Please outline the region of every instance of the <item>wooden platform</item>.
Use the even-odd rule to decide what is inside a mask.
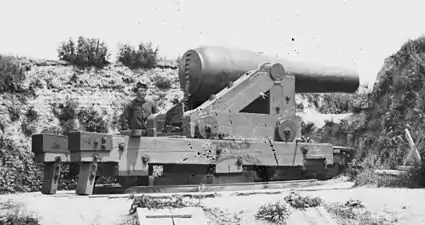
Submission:
[[[215,193],[224,192],[247,191],[272,190],[285,189],[290,189],[310,187],[315,187],[323,185],[325,181],[321,181],[314,179],[307,180],[297,180],[273,182],[263,183],[264,182],[252,183],[232,183],[224,184],[188,185],[160,186],[139,186],[131,187],[126,189],[121,187],[118,185],[96,185],[93,197],[102,197],[114,195],[124,195],[128,197],[132,194],[145,194],[160,193],[164,194],[183,193]]]
[[[181,208],[159,209],[151,210],[144,208],[138,208],[137,212],[140,224],[147,225],[155,225],[159,224],[170,225],[208,225],[208,218],[201,207],[185,207],[185,208]],[[293,209],[289,217],[286,222],[286,225],[337,225],[336,221],[331,217],[323,207],[319,206],[320,207],[308,208],[303,210],[297,209]],[[266,224],[263,222],[258,220],[258,224]]]

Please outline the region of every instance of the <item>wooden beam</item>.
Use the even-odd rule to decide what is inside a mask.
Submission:
[[[324,182],[313,179],[305,180],[284,181],[265,183],[267,182],[249,183],[237,183],[215,184],[188,185],[162,186],[137,186],[128,188],[123,192],[127,194],[133,193],[135,194],[138,193],[179,193],[202,192],[209,192],[236,191],[242,191],[251,190],[249,191],[268,189],[277,189],[300,188],[305,187],[318,186],[323,184]]]
[[[69,144],[68,148],[70,152],[93,151],[102,151],[106,152],[112,150],[112,135],[92,132],[86,132],[81,131],[77,132],[74,132],[70,133],[69,138]]]
[[[328,164],[333,164],[333,150],[331,144],[308,143],[299,143],[271,142],[267,140],[221,140],[199,139],[181,138],[153,137],[143,137],[139,139],[130,138],[127,153],[134,155],[129,159],[135,165],[141,156],[148,155],[150,164],[193,164],[204,165],[215,164],[218,151],[221,157],[227,157],[240,156],[243,161],[243,165],[285,166],[302,166],[305,159],[321,157],[320,158],[326,157]],[[306,155],[300,150],[305,147],[307,150]]]
[[[80,169],[77,183],[76,192],[77,195],[91,195],[93,192],[95,179],[97,171],[97,162],[95,158],[92,162],[81,162],[80,167]]]
[[[32,152],[37,153],[44,153],[49,152],[53,153],[58,152],[62,152],[67,153],[68,151],[68,136],[49,134],[34,134],[36,135],[32,135]]]
[[[418,151],[417,150],[416,145],[413,140],[408,129],[406,127],[405,132],[405,134],[410,147],[410,150],[407,156],[404,161],[403,165],[406,166],[408,162],[412,157],[413,156],[415,161],[418,162],[422,161],[421,160],[421,157]]]
[[[44,172],[42,188],[42,193],[45,194],[55,194],[57,190],[58,182],[60,175],[61,170],[60,169],[60,158],[61,157],[57,158],[55,162],[48,162],[44,163]]]

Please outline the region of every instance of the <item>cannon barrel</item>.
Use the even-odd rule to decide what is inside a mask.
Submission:
[[[295,79],[295,89],[296,93],[329,93],[334,92],[353,93],[358,89],[359,83],[359,77],[356,71],[335,67],[326,67],[308,63],[294,62],[261,54],[251,51],[240,49],[235,49],[219,46],[201,46],[201,47],[186,51],[182,57],[179,66],[179,78],[181,86],[184,90],[186,82],[190,85],[188,91],[191,97],[199,101],[204,101],[212,94],[216,93],[225,87],[228,82],[234,81],[246,72],[256,69],[261,63],[281,63],[288,74],[294,75]]]

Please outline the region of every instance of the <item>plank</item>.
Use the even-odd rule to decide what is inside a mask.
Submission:
[[[80,131],[76,132],[71,132],[68,138],[69,140],[69,151],[73,152],[88,151],[110,151],[112,148],[113,143],[112,142],[112,135],[93,132],[89,132]]]
[[[213,112],[213,115],[206,115],[199,118],[198,126],[200,126],[199,131],[203,137],[207,138],[205,131],[205,127],[208,126],[211,131],[211,137],[216,137],[220,134],[226,134],[234,138],[247,137],[254,137],[258,139],[274,139],[274,129],[276,122],[276,117],[274,116],[261,114],[247,113],[233,113],[217,112]]]
[[[304,147],[308,147],[308,151],[305,157],[310,158],[325,157],[329,165],[333,163],[333,150],[331,144],[305,143],[297,143],[271,142],[264,140],[237,140],[233,141],[200,139],[155,137],[145,137],[143,138],[130,140],[128,147],[128,151],[138,151],[137,157],[146,153],[150,158],[150,164],[213,164],[217,150],[221,152],[219,157],[230,157],[234,155],[240,155],[243,159],[243,165],[288,166],[299,166],[303,165],[304,158],[300,149]]]
[[[272,189],[297,188],[315,185],[322,183],[314,179],[304,180],[285,181],[265,183],[238,183],[216,184],[190,185],[159,186],[137,186],[128,188],[123,192],[127,194],[132,193],[179,193],[202,192],[211,192],[234,191],[253,190]]]
[[[35,134],[33,135],[32,136],[32,146],[31,148],[32,152],[36,154],[41,153],[69,153],[68,146],[68,136],[49,134]]]
[[[59,157],[61,162],[70,162],[71,160],[71,156],[69,152],[63,153],[52,153],[49,152],[45,153],[35,153],[35,161],[38,162],[55,162],[58,157]]]
[[[124,130],[120,131],[121,136],[122,135],[134,137],[138,137],[145,136],[147,135],[147,131],[145,130],[137,129],[133,129],[135,130]]]
[[[145,176],[149,174],[149,165],[168,165],[172,164],[201,165],[210,165],[215,164],[219,166],[217,172],[240,172],[242,171],[240,166],[235,165],[238,160],[241,160],[241,165],[246,166],[258,165],[273,166],[304,166],[304,159],[325,159],[329,165],[333,163],[333,150],[331,144],[291,143],[260,141],[242,141],[193,139],[183,138],[149,137],[112,136],[112,140],[113,146],[111,151],[91,151],[71,152],[71,162],[91,162],[94,154],[98,154],[100,162],[118,162],[118,167],[119,175],[124,176]],[[304,155],[301,148],[308,148],[308,152]],[[119,143],[123,143],[123,150],[119,150]],[[143,160],[147,160],[146,164]]]
[[[407,173],[408,171],[392,170],[374,170],[374,173],[382,175],[386,175],[399,176]]]
[[[123,158],[127,157],[127,147],[129,143],[129,137],[121,135],[111,135],[111,149],[108,151],[101,151],[94,149],[91,150],[87,149],[83,151],[71,151],[70,162],[91,162],[94,154],[98,155],[100,162],[119,162]],[[136,138],[136,140],[138,139],[140,138]]]
[[[409,166],[399,166],[398,165],[397,170],[402,171],[409,171],[415,167]]]
[[[413,156],[415,161],[418,162],[422,161],[421,160],[421,157],[412,138],[408,129],[406,127],[405,132],[405,134],[409,144],[410,148],[411,148],[408,154],[403,163],[404,166],[406,166],[408,162],[412,157]]]
[[[173,225],[204,225],[208,224],[208,220],[201,207],[184,207],[184,208],[162,209],[154,209],[138,208],[137,211],[140,224],[147,225],[168,224]]]

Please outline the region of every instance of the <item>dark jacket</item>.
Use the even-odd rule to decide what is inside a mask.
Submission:
[[[127,104],[125,108],[124,109],[124,119],[123,123],[124,127],[123,128],[124,130],[129,129],[146,129],[146,122],[148,117],[152,114],[158,113],[158,110],[156,105],[153,101],[149,100],[137,101],[139,100],[135,99],[128,104]]]

